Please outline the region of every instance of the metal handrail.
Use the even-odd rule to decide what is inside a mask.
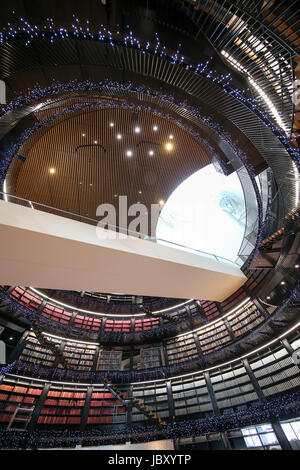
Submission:
[[[170,245],[175,248],[183,249],[183,251],[188,251],[199,255],[203,254],[210,257],[213,257],[216,261],[223,262],[225,261],[236,266],[238,265],[233,261],[221,256],[192,248],[166,240],[154,237],[150,237],[149,235],[134,231],[130,230],[126,228],[105,223],[106,224],[102,224],[102,229],[109,229],[118,232],[122,233],[122,234],[144,239],[144,240],[159,244],[159,243],[166,244]],[[29,207],[34,210],[35,209],[34,205],[44,208],[59,212],[73,217],[77,217],[85,220],[91,222],[96,223],[98,227],[101,227],[101,223],[102,222],[96,219],[66,210],[57,208],[49,205],[10,194],[6,192],[0,191],[0,193],[4,198],[5,202],[9,202],[7,198],[11,198],[28,203]]]

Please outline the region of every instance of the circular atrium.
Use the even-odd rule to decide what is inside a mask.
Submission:
[[[0,449],[69,449],[166,451],[177,454],[206,450],[300,450],[300,203],[299,199],[300,127],[300,11],[295,0],[224,1],[178,0],[63,0],[59,3],[13,0],[0,4],[0,246]]]

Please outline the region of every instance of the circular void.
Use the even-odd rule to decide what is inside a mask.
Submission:
[[[213,254],[235,262],[244,236],[246,219],[246,210],[243,189],[238,176],[236,173],[226,176],[216,170],[212,163],[194,173],[178,186],[168,199],[163,208],[158,221],[156,233],[157,238],[188,247],[209,254]]]

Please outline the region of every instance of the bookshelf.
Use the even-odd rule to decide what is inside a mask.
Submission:
[[[194,359],[199,357],[197,349],[194,338],[192,333],[183,336],[172,338],[166,341],[167,356],[170,365]]]
[[[159,326],[160,322],[159,318],[155,318],[151,319],[136,319],[134,323],[134,331],[142,331],[151,329],[155,327]]]
[[[87,421],[87,425],[98,424],[106,424],[121,423],[125,423],[127,418],[126,407],[123,403],[117,400],[115,396],[104,388],[100,387],[93,387]]]
[[[36,424],[41,425],[80,425],[83,408],[85,404],[86,394],[86,390],[77,390],[73,388],[60,389],[52,386],[48,392]]]
[[[11,291],[10,295],[13,299],[18,301],[19,302],[23,305],[28,307],[36,311],[38,310],[42,303],[42,299],[37,297],[37,296],[31,294],[26,288],[20,286],[17,286]]]
[[[27,336],[26,341],[26,345],[21,354],[20,359],[25,362],[36,364],[37,363],[42,366],[53,367],[56,359],[51,350],[41,345],[33,332],[30,332]]]
[[[220,314],[220,313],[215,302],[206,301],[204,300],[200,300],[200,304],[203,310],[204,310],[207,317],[210,320],[214,318]]]
[[[140,361],[138,365],[139,370],[140,369],[146,369],[150,368],[159,367],[161,366],[161,348],[159,347],[150,347],[146,348],[141,348],[140,351]]]
[[[106,319],[104,331],[124,332],[130,332],[131,328],[131,320],[114,320]]]
[[[169,404],[166,384],[161,384],[153,383],[151,384],[137,384],[133,385],[132,392],[132,396],[143,402],[147,407],[155,413],[161,418],[169,418]],[[144,421],[148,419],[141,411],[134,407],[132,409],[132,421],[135,422]]]
[[[247,295],[244,289],[240,288],[220,304],[222,309],[224,313],[228,312],[231,309],[235,307],[235,306],[243,301]]]
[[[97,370],[109,371],[114,370],[121,370],[122,352],[123,351],[113,350],[107,350],[103,349],[99,351],[99,355],[97,365]]]
[[[227,319],[236,337],[240,336],[246,333],[264,321],[264,317],[253,303],[249,302],[243,307],[227,317]]]
[[[36,405],[40,395],[42,394],[42,387],[17,385],[5,379],[0,384],[0,423],[8,424],[14,412],[20,403],[24,408],[30,408]],[[22,415],[17,417],[23,417]]]
[[[223,320],[220,320],[212,325],[201,329],[197,331],[197,333],[199,340],[201,349],[204,354],[208,354],[214,350],[220,349],[225,344],[231,341],[231,339],[228,331]]]
[[[74,319],[74,326],[78,328],[81,328],[94,331],[99,331],[101,330],[102,320],[100,317],[91,316],[87,315],[75,314]]]
[[[75,369],[79,371],[87,371],[92,370],[96,354],[97,354],[97,345],[81,343],[66,341],[63,351],[64,356],[69,364]],[[59,367],[63,367],[60,364]]]

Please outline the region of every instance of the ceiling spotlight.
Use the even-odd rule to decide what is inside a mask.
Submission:
[[[92,184],[92,183],[90,183],[89,185],[91,188]]]
[[[139,189],[138,194],[142,194],[142,191],[140,190]]]
[[[162,206],[166,203],[165,202],[164,200],[160,200],[159,203],[160,206]]]
[[[12,337],[10,337],[9,340],[11,341],[15,338]]]
[[[109,126],[112,127],[114,127],[114,123],[112,122],[110,122]]]
[[[137,133],[140,133],[141,129],[139,126],[136,126],[134,130],[136,134]]]
[[[281,281],[281,285],[285,285],[285,281]]]
[[[298,269],[300,265],[298,263],[297,265],[296,263],[295,268]]]
[[[131,157],[133,154],[134,153],[130,150],[127,150],[126,152],[126,156]]]
[[[96,140],[95,139],[94,144],[98,144],[98,141]]]
[[[82,133],[82,137],[85,137],[87,135],[84,133]]]
[[[174,138],[174,137],[171,133],[169,136],[169,139],[173,140]]]
[[[49,171],[50,174],[54,174],[55,173],[55,169],[54,168],[50,168]]]
[[[153,126],[153,131],[157,131],[158,130],[158,126],[156,125]]]
[[[268,299],[266,300],[270,300],[271,297],[269,296],[265,297]]]
[[[116,137],[119,141],[122,137],[122,135],[121,134],[117,134]]]
[[[152,150],[150,150],[149,153],[150,156],[153,156],[154,155],[154,151]]]
[[[165,147],[167,151],[171,151],[173,148],[173,144],[169,142],[165,145]]]

